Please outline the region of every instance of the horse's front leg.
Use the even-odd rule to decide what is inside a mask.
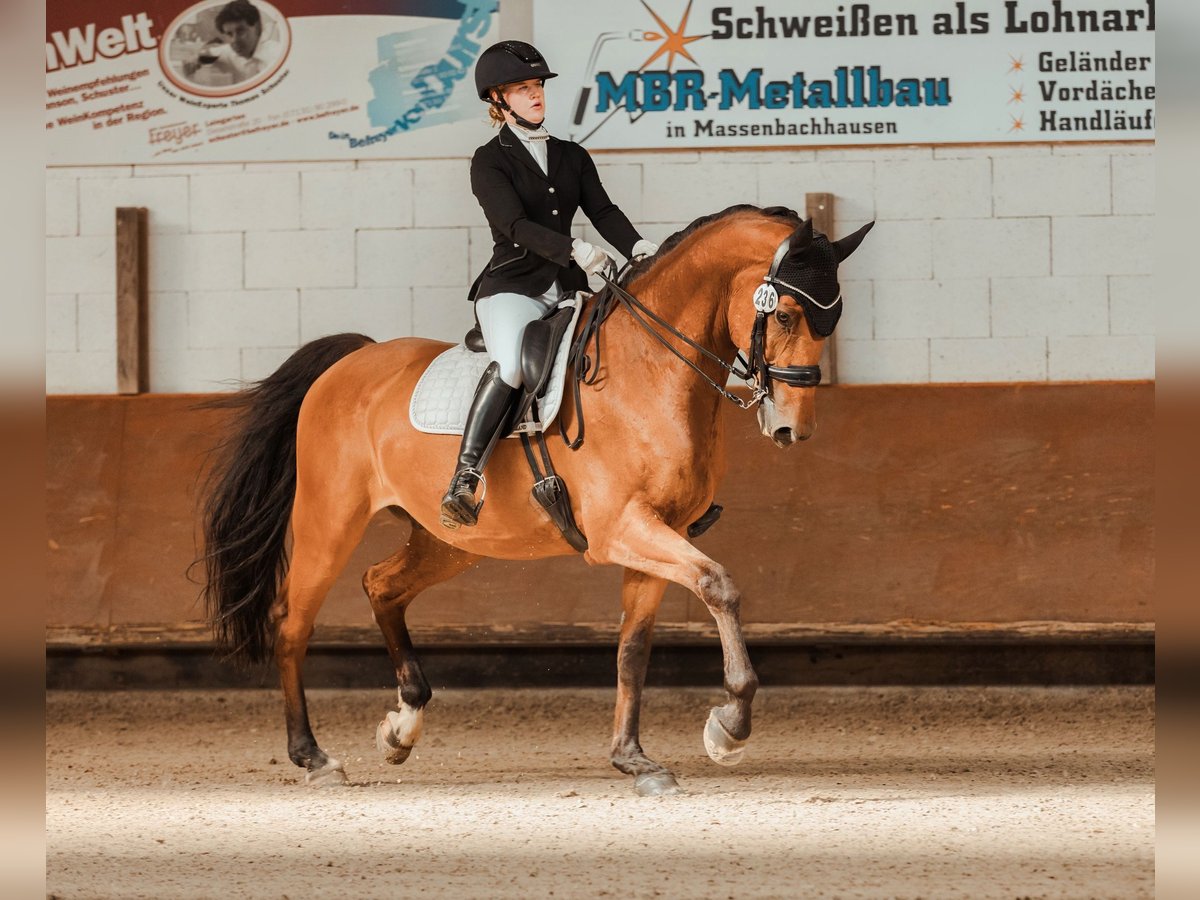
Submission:
[[[648,509],[623,521],[609,544],[594,555],[599,561],[613,562],[655,577],[675,582],[690,590],[705,603],[716,623],[722,646],[724,663],[724,685],[728,697],[726,705],[712,709],[703,733],[706,751],[715,762],[731,767],[741,761],[751,730],[751,709],[758,682],[746,648],[740,620],[741,597],[724,567],[703,554]]]
[[[672,773],[646,756],[640,744],[639,735],[640,704],[651,650],[651,639],[657,611],[668,582],[628,568],[624,576],[622,595],[623,610],[618,655],[618,683],[611,756],[612,765],[622,772],[635,777],[635,789],[643,796],[679,793],[680,789]]]

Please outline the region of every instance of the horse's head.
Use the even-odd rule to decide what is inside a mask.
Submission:
[[[856,249],[874,222],[835,242],[814,231],[808,219],[778,245],[768,272],[756,272],[757,287],[753,294],[753,310],[739,289],[732,300],[743,328],[737,328],[731,320],[731,332],[739,337],[738,345],[750,347],[750,366],[760,391],[766,391],[758,411],[760,430],[780,448],[810,437],[815,427],[815,387],[820,379],[819,363],[825,339],[832,333],[841,314],[843,304],[837,275],[838,265]]]

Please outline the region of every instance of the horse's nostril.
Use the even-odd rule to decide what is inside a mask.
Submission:
[[[784,446],[789,445],[797,440],[797,436],[791,427],[783,427],[775,430],[772,437],[774,441],[777,445]]]

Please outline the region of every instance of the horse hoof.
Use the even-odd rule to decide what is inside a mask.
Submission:
[[[682,794],[683,791],[672,774],[666,771],[643,773],[635,778],[634,786],[637,793],[641,796],[658,796]]]
[[[324,766],[319,769],[307,771],[305,775],[305,784],[313,787],[339,787],[347,784],[347,778],[342,763],[334,759],[330,758]]]
[[[710,713],[703,734],[705,748],[710,758],[719,765],[730,767],[735,766],[743,760],[747,741],[734,738],[719,721],[716,716],[717,710],[713,709]]]
[[[411,745],[406,747],[399,745],[394,730],[386,717],[377,727],[376,740],[377,749],[382,753],[386,762],[393,765],[403,764],[409,757],[413,748]]]

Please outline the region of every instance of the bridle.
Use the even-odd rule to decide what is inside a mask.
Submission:
[[[842,300],[840,293],[830,304],[820,304],[808,293],[779,279],[778,271],[791,250],[791,235],[777,247],[770,269],[752,297],[756,313],[751,333],[748,359],[739,351],[733,366],[667,322],[619,284],[632,264],[627,262],[615,278],[604,272],[599,275],[608,287],[599,293],[571,350],[569,366],[573,376],[573,389],[579,429],[575,438],[568,438],[564,417],[560,417],[560,435],[571,449],[578,449],[584,439],[584,423],[580,395],[580,384],[592,385],[599,376],[601,349],[601,326],[614,307],[614,302],[619,302],[646,332],[697,373],[709,386],[742,409],[749,409],[771,396],[773,380],[791,387],[812,388],[821,383],[820,365],[776,366],[768,363],[765,356],[767,318],[775,315],[779,302],[779,286],[787,293],[802,296],[822,310],[831,309]],[[649,324],[648,319],[732,375],[748,383],[751,391],[748,400],[740,397],[718,383]],[[595,362],[587,352],[587,346],[595,342]]]
[[[780,367],[768,364],[765,358],[765,337],[767,316],[775,315],[779,302],[779,287],[785,288],[788,293],[802,297],[822,310],[831,309],[843,300],[840,293],[829,304],[821,304],[807,292],[778,278],[779,268],[791,249],[791,235],[778,246],[769,270],[752,297],[756,315],[751,334],[750,353],[745,378],[759,395],[757,400],[770,396],[772,379],[793,387],[817,387],[821,381],[820,365],[811,365]]]

